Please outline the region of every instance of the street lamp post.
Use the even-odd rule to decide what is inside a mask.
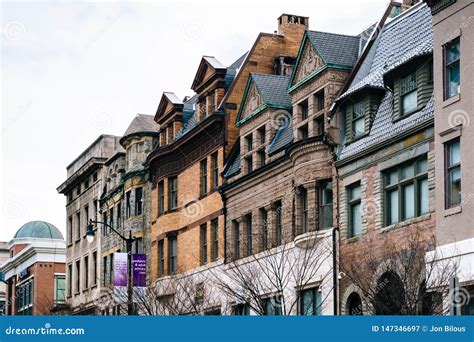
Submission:
[[[129,234],[128,238],[123,235],[116,230],[110,225],[104,222],[94,221],[91,218],[87,227],[86,234],[87,239],[90,244],[94,239],[94,224],[101,224],[109,228],[123,240],[126,244],[126,249],[128,261],[128,276],[127,283],[128,311],[128,315],[135,315],[135,312],[133,302],[133,290],[132,267],[132,247],[133,243],[138,239],[133,237],[130,229]]]

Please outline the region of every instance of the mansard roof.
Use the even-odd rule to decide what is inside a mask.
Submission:
[[[355,76],[348,88],[339,98],[344,98],[361,89],[366,87],[373,88],[384,89],[384,75],[400,66],[417,57],[431,53],[433,48],[432,28],[431,15],[429,8],[425,5],[420,3],[392,20],[385,24]]]
[[[282,123],[275,134],[275,135],[268,147],[268,151],[269,155],[275,154],[276,153],[289,146],[293,141],[294,136],[293,135],[293,127],[292,116],[288,115],[286,118],[287,120],[282,121]]]
[[[367,135],[347,144],[342,144],[339,156],[340,160],[355,156],[369,148],[375,147],[397,137],[401,137],[412,130],[425,124],[429,124],[433,118],[434,104],[433,95],[429,100],[426,105],[417,112],[399,120],[394,120],[393,93],[384,89],[384,77],[389,73],[421,56],[432,54],[432,22],[430,9],[423,3],[416,5],[384,25],[374,43],[361,63],[346,91],[338,98],[337,103],[341,104],[348,98],[364,88],[375,88],[382,92],[382,99],[375,114],[374,120]]]
[[[247,83],[246,88],[237,117],[237,125],[241,125],[242,123],[256,115],[267,108],[273,108],[290,109],[292,104],[291,101],[291,97],[287,90],[289,80],[288,76],[268,74],[250,73]],[[249,108],[249,93],[256,92],[258,93],[255,95],[259,97],[259,101]]]

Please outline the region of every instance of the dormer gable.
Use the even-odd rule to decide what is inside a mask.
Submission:
[[[174,115],[181,116],[183,111],[183,102],[172,92],[163,92],[161,99],[154,118],[154,121],[161,125],[165,123]]]
[[[216,79],[220,78],[224,78],[226,73],[227,69],[223,64],[214,57],[210,56],[203,56],[200,63],[191,87],[192,90],[199,94],[204,90]]]
[[[289,77],[282,75],[265,74],[251,73],[249,76],[243,98],[237,116],[237,126],[241,125],[267,108],[282,109],[288,110],[291,109],[291,98],[287,91]]]
[[[328,68],[345,69],[350,70],[356,62],[360,51],[361,37],[355,36],[337,34],[315,31],[306,31],[302,41],[295,66],[293,70],[289,84],[289,92],[293,91],[301,85],[305,83],[324,70]]]

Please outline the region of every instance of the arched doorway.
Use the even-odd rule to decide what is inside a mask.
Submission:
[[[402,311],[405,306],[405,292],[403,284],[399,276],[395,272],[387,271],[378,280],[374,303],[376,315],[401,315]]]
[[[362,302],[361,298],[358,293],[354,292],[352,293],[351,293],[347,300],[346,308],[348,316],[349,315],[363,315],[363,309]]]

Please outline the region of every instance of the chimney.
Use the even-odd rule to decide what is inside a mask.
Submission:
[[[283,35],[285,35],[286,30],[287,31],[296,29],[300,30],[304,30],[308,29],[309,25],[309,18],[307,17],[300,16],[288,14],[282,14],[278,19],[278,34]]]

